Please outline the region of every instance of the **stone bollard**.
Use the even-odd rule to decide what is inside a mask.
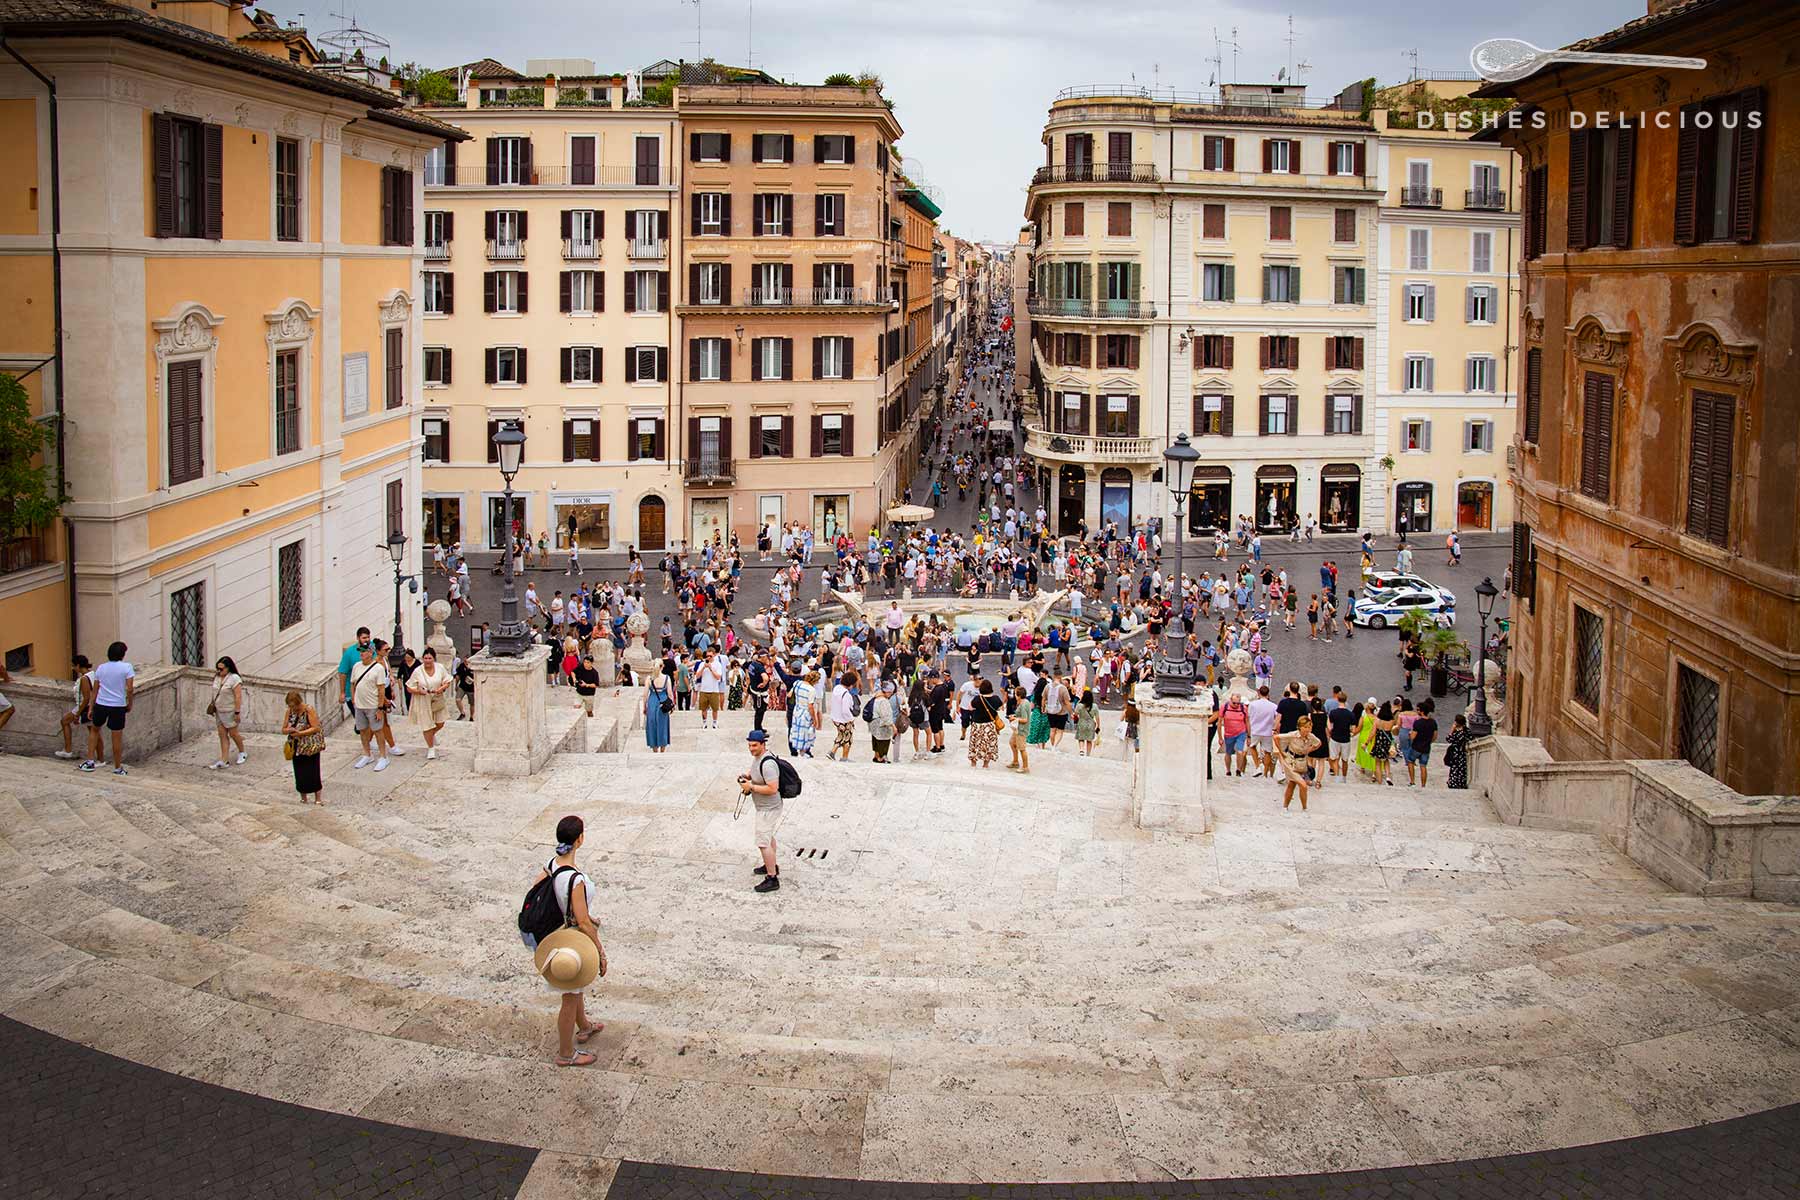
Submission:
[[[1207,742],[1206,725],[1214,709],[1211,689],[1201,687],[1194,699],[1157,698],[1147,695],[1148,687],[1139,689],[1139,752],[1133,756],[1131,797],[1134,824],[1139,828],[1198,834],[1210,830],[1206,769]]]

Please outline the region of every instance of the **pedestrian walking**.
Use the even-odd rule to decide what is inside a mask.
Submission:
[[[1310,716],[1300,716],[1294,731],[1276,735],[1274,740],[1277,758],[1280,764],[1285,782],[1283,808],[1289,807],[1297,792],[1303,812],[1307,810],[1307,791],[1312,770],[1312,753],[1319,745],[1318,739],[1312,735],[1312,720]]]
[[[557,823],[555,853],[534,880],[533,887],[548,878],[565,926],[537,941],[533,948],[536,967],[551,989],[562,996],[557,1019],[558,1049],[554,1062],[558,1067],[587,1067],[598,1061],[595,1053],[576,1049],[605,1028],[603,1024],[590,1021],[585,1010],[585,990],[606,972],[608,964],[590,906],[593,894],[591,882],[576,864],[576,854],[584,841],[584,823],[578,815],[567,815]]]
[[[666,752],[671,738],[669,714],[674,710],[673,686],[664,663],[646,688],[644,706],[646,744],[654,754]]]
[[[380,658],[375,643],[360,647],[361,662],[352,685],[353,727],[361,742],[362,753],[353,763],[353,769],[361,769],[373,762],[376,772],[387,770],[389,762],[386,752],[386,739],[388,716],[391,706],[387,692],[389,673],[385,664]]]
[[[122,763],[123,735],[126,719],[135,699],[135,669],[125,656],[129,650],[123,641],[115,641],[108,646],[107,661],[94,669],[95,695],[90,711],[95,732],[94,749],[100,749],[99,729],[105,728],[109,733],[113,774],[122,776],[128,773]],[[81,770],[91,772],[98,768],[98,754],[81,764]]]
[[[779,890],[780,878],[777,851],[777,833],[783,817],[784,801],[780,786],[780,765],[767,748],[767,735],[762,729],[751,729],[745,743],[754,763],[750,773],[738,776],[740,795],[750,799],[754,810],[754,839],[762,862],[752,873],[765,877],[752,889],[762,894]]]
[[[423,652],[419,665],[406,680],[404,686],[412,700],[408,712],[420,730],[427,748],[427,760],[436,760],[435,738],[449,719],[451,705],[450,692],[455,682],[449,670],[438,663],[435,650],[428,646]]]
[[[206,713],[214,718],[221,756],[207,767],[211,770],[225,769],[229,761],[242,766],[247,758],[245,744],[239,729],[244,700],[242,680],[230,656],[223,656],[216,662],[212,697],[207,706]]]
[[[320,763],[325,743],[321,721],[316,710],[306,702],[298,691],[290,690],[285,695],[286,708],[282,726],[286,737],[284,755],[291,760],[295,787],[303,803],[324,804]]]
[[[1450,732],[1447,737],[1444,759],[1448,777],[1447,782],[1450,789],[1463,790],[1468,788],[1468,745],[1470,738],[1465,716],[1459,713],[1453,719]]]

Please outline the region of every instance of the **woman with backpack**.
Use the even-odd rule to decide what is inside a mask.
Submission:
[[[881,692],[869,701],[867,717],[872,743],[874,763],[884,763],[889,761],[888,757],[897,727],[900,710],[894,681],[890,679],[880,683]]]
[[[646,689],[643,709],[645,720],[644,726],[647,745],[653,753],[664,753],[670,743],[670,712],[674,709],[673,689],[665,667],[654,676]]]
[[[552,962],[571,950],[550,944],[561,937],[560,929],[539,940],[538,968],[553,991],[561,993],[561,1005],[558,1016],[558,1053],[554,1061],[558,1067],[586,1067],[598,1061],[594,1053],[575,1049],[605,1028],[602,1023],[590,1022],[585,1011],[585,989],[596,976],[605,976],[608,963],[589,904],[593,892],[589,878],[576,866],[575,855],[584,840],[584,824],[580,816],[570,815],[560,819],[556,828],[557,843],[554,856],[541,870],[532,887],[547,879],[565,927],[572,926],[592,942],[597,956],[597,971],[590,975],[585,966],[572,978],[556,970]],[[532,907],[532,897],[529,892],[526,898],[527,911]]]

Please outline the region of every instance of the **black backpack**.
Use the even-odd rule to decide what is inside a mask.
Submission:
[[[777,793],[783,799],[795,798],[800,795],[802,790],[802,781],[797,771],[790,762],[772,754],[768,756],[774,760],[778,773]]]
[[[545,937],[573,922],[563,911],[555,895],[555,880],[564,872],[575,872],[575,867],[559,866],[532,886],[525,895],[518,918],[518,927],[522,935],[533,948]]]

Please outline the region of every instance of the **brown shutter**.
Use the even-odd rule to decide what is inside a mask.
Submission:
[[[824,339],[816,336],[812,341],[813,356],[812,361],[812,378],[817,380],[822,378]]]
[[[1262,160],[1261,169],[1263,173],[1270,173],[1272,169],[1273,154],[1272,149],[1272,140],[1264,138],[1262,142]]]
[[[1323,416],[1323,433],[1328,436],[1334,434],[1333,421],[1333,395],[1328,392],[1324,395]],[[1331,343],[1328,338],[1327,342],[1328,350]]]
[[[625,349],[625,381],[629,383],[638,381],[636,347],[628,346]]]
[[[627,438],[627,455],[628,461],[635,461],[639,459],[639,437],[637,419],[627,418],[626,426]],[[631,359],[631,353],[628,347],[627,354],[628,365]]]
[[[1140,436],[1140,397],[1136,394],[1132,394],[1127,397],[1128,401],[1127,416],[1127,435],[1134,437]]]
[[[517,232],[520,242],[524,242],[529,237],[529,210],[518,210],[517,215]]]
[[[720,221],[721,235],[729,237],[732,233],[732,198],[730,193],[723,193],[720,199]]]
[[[814,196],[815,204],[815,236],[824,236],[826,232],[825,223],[825,195],[821,193]],[[815,136],[815,147],[816,147],[821,139]],[[815,148],[815,156],[818,154]]]
[[[1088,435],[1093,428],[1090,417],[1090,396],[1083,392],[1078,415],[1079,426],[1075,432],[1081,435]]]
[[[762,416],[751,416],[750,421],[749,456],[754,459],[762,458]]]
[[[223,198],[222,175],[222,127],[212,124],[202,125],[202,194],[204,206],[203,225],[203,237],[219,241],[222,237],[222,214]]]
[[[1713,492],[1714,407],[1712,395],[1694,391],[1691,401],[1690,434],[1688,451],[1687,480],[1688,493],[1686,523],[1687,533],[1707,538],[1710,522],[1709,515]]]
[[[494,439],[499,429],[500,421],[489,419],[487,423],[487,462],[492,463],[498,462],[498,449]],[[494,351],[489,350],[490,359]]]
[[[1526,363],[1524,427],[1523,441],[1534,444],[1539,441],[1541,422],[1543,350],[1535,347],[1527,350]]]
[[[790,416],[781,416],[780,444],[782,457],[787,458],[793,458],[793,426],[794,418]]]
[[[1222,344],[1222,350],[1221,369],[1229,370],[1234,367],[1234,357],[1235,335],[1223,335]]]
[[[201,362],[192,360],[169,364],[165,374],[168,445],[167,454],[168,485],[172,486],[198,479],[204,474],[204,410]]]
[[[175,213],[174,122],[167,114],[153,114],[154,208],[154,237],[171,237],[175,235]]]
[[[1367,173],[1366,156],[1366,144],[1359,140],[1355,143],[1354,154],[1354,167],[1356,175],[1366,177]]]
[[[1338,369],[1337,338],[1328,335],[1324,340],[1325,370],[1330,371]],[[1327,411],[1329,415],[1329,397],[1327,397]],[[1327,423],[1329,427],[1329,418]]]
[[[573,347],[560,347],[559,352],[560,380],[563,384],[572,382],[572,365]]]
[[[1290,436],[1298,436],[1298,394],[1291,394],[1286,397],[1287,433]]]
[[[817,458],[822,456],[823,436],[823,415],[814,414],[810,420],[810,432],[811,436],[810,457]]]
[[[666,421],[662,418],[656,418],[654,426],[654,455],[658,460],[667,458],[666,433]]]
[[[1259,339],[1259,368],[1264,370],[1271,369],[1271,337],[1262,335]]]
[[[1350,369],[1360,371],[1364,369],[1364,339],[1359,337],[1354,339],[1352,346],[1353,358]]]
[[[560,237],[566,241],[571,237],[573,210],[560,210]]]
[[[521,314],[528,313],[528,273],[524,271],[517,271],[517,311]]]
[[[780,338],[782,367],[782,379],[790,382],[793,378],[793,338]]]
[[[1363,397],[1360,393],[1353,397],[1353,405],[1352,434],[1359,435],[1363,434]]]
[[[488,137],[486,141],[486,185],[495,186],[499,183],[500,139],[493,137]]]
[[[1760,87],[1753,87],[1737,94],[1738,122],[1734,169],[1732,177],[1732,236],[1740,243],[1752,242],[1756,239],[1757,203],[1759,189],[1761,128],[1750,126],[1751,115],[1764,113],[1764,90]]]
[[[841,435],[841,455],[848,457],[854,456],[853,414],[845,413],[842,418]]]
[[[628,209],[625,214],[625,222],[624,235],[627,240],[635,239],[638,235],[637,230],[637,211],[633,209]]]
[[[762,236],[764,220],[765,194],[758,193],[753,195],[752,220],[751,236],[756,237]]]
[[[572,272],[563,270],[559,275],[559,311],[565,313],[571,312],[572,300],[571,296],[572,284],[571,280]]]
[[[670,274],[667,270],[657,272],[657,312],[668,313],[670,306]]]
[[[605,281],[605,273],[597,270],[594,274],[593,294],[594,312],[599,313],[604,311]]]
[[[1578,130],[1570,132],[1569,141],[1567,217],[1567,249],[1573,251],[1585,249],[1588,245],[1589,173],[1588,169],[1590,130]]]
[[[565,418],[562,422],[562,461],[569,462],[574,461],[574,433],[572,420]],[[564,353],[566,360],[567,350],[565,349]]]
[[[687,303],[692,304],[700,303],[700,264],[692,263],[689,268],[688,293]]]
[[[529,184],[536,182],[533,166],[533,145],[530,137],[520,139],[520,172],[522,182]]]
[[[454,185],[458,182],[457,175],[457,141],[446,140],[443,147],[444,155],[444,178],[448,184]]]
[[[1223,436],[1231,436],[1234,432],[1234,397],[1228,393],[1222,399],[1222,410],[1221,427]]]
[[[484,352],[484,381],[488,384],[494,384],[497,379],[497,348],[489,347]]]
[[[453,352],[451,348],[446,347],[440,350],[441,372],[441,379],[443,384],[448,385],[452,383],[452,366]]]
[[[1617,153],[1615,162],[1614,181],[1612,246],[1619,248],[1629,248],[1632,219],[1636,128],[1626,124],[1616,130]]]
[[[782,216],[781,235],[790,238],[793,234],[794,198],[791,194],[786,196],[786,202],[782,207]]]
[[[687,423],[685,454],[690,461],[695,459],[701,454],[701,430],[699,417],[689,417]],[[720,456],[725,459],[729,458],[730,449],[721,433],[721,441]]]
[[[517,382],[522,385],[528,382],[527,372],[528,352],[526,347],[521,346],[516,350],[517,372]]]
[[[1585,495],[1604,502],[1610,500],[1610,465],[1613,380],[1611,376],[1596,372],[1587,372],[1584,378],[1580,465],[1580,489]]]
[[[1715,394],[1706,397],[1712,408],[1710,460],[1712,472],[1706,531],[1703,535],[1720,546],[1725,546],[1729,539],[1735,421],[1735,398],[1729,395]]]
[[[699,379],[701,346],[702,342],[700,338],[689,338],[689,349],[687,379],[691,381]]]
[[[624,272],[624,312],[633,313],[637,311],[636,304],[636,272]]]
[[[1688,105],[1681,108],[1677,142],[1673,240],[1680,245],[1695,245],[1699,239],[1697,206],[1699,170],[1700,132],[1692,121],[1702,106]]]
[[[1223,141],[1224,153],[1223,163],[1224,169],[1228,171],[1235,170],[1235,137],[1225,137]]]
[[[690,200],[690,236],[698,237],[701,233],[701,207],[702,199],[700,193],[695,193]]]
[[[497,272],[487,270],[483,273],[484,287],[484,313],[492,313],[496,311]]]

